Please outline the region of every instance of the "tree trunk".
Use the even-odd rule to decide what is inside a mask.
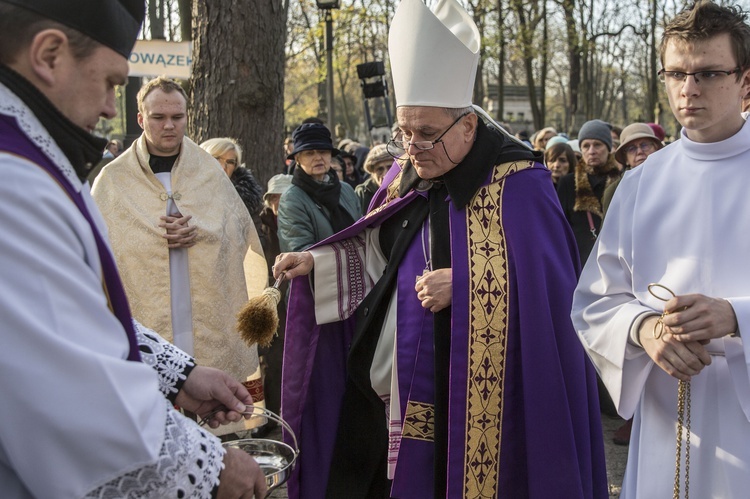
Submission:
[[[182,41],[192,41],[192,0],[178,0],[178,8],[180,16],[180,32]]]
[[[518,30],[521,42],[521,49],[523,56],[528,95],[535,129],[540,129],[544,127],[543,117],[539,106],[533,69],[534,52],[533,47],[533,28],[529,26],[529,22],[526,16],[527,8],[520,0],[515,0],[511,2],[519,22]]]
[[[627,74],[622,74],[621,81],[620,89],[621,99],[621,104],[622,120],[623,126],[626,126],[632,122],[629,111],[629,102],[627,91],[627,85],[626,85],[628,78]]]
[[[569,100],[567,109],[564,130],[571,130],[575,124],[574,118],[579,111],[579,90],[581,79],[581,48],[580,39],[577,31],[576,24],[575,5],[574,0],[564,0],[562,4],[565,18],[569,67]]]
[[[485,98],[484,73],[485,57],[485,46],[483,42],[480,45],[479,59],[476,72],[476,76],[474,85],[472,102],[481,107],[486,107]],[[480,36],[480,40],[484,40],[484,16],[485,12],[481,2],[478,2],[476,7],[474,9],[473,15],[474,21],[477,26]]]
[[[286,18],[288,5],[286,1],[239,2],[231,0],[215,0],[211,2],[195,1],[193,7],[194,30],[192,87],[188,129],[190,136],[198,143],[213,137],[234,137],[244,150],[243,161],[264,187],[270,176],[281,172],[283,165],[282,143],[284,127],[283,112]]]
[[[542,25],[541,73],[539,79],[541,83],[540,88],[540,122],[545,126],[547,125],[546,110],[546,92],[548,76],[549,52],[549,37],[547,15],[547,0],[542,0],[543,5],[542,8]]]
[[[656,41],[657,15],[657,0],[652,0],[651,5],[652,13],[651,11],[649,46],[649,62],[647,78],[648,84],[646,114],[648,122],[656,122],[656,110],[658,102],[658,85],[656,73],[657,71],[657,51],[658,49]]]
[[[591,49],[596,45],[588,39],[589,33],[588,27],[591,20],[585,16],[585,9],[584,0],[579,0],[578,8],[579,8],[580,29],[579,33],[581,60],[581,78],[579,90],[579,96],[582,102],[579,102],[578,115],[576,120],[578,128],[586,121],[591,119],[592,110],[593,84],[591,77],[590,65],[592,58]]]
[[[498,74],[498,106],[496,116],[497,122],[503,122],[505,113],[504,108],[505,70],[505,59],[506,61],[505,48],[506,42],[505,35],[503,0],[498,0],[497,4],[499,35]]]
[[[165,32],[164,5],[164,0],[148,0],[148,15],[150,30],[150,35],[151,39],[160,40],[166,39]]]

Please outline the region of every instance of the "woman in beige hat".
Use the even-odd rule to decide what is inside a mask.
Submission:
[[[373,147],[368,154],[364,164],[365,171],[370,174],[369,178],[362,183],[356,186],[355,191],[361,202],[362,209],[362,213],[367,213],[370,202],[380,186],[383,178],[395,160],[388,152],[385,144],[380,144]]]
[[[649,155],[663,147],[662,143],[656,136],[652,128],[647,123],[634,123],[629,125],[622,131],[621,138],[621,143],[615,152],[615,159],[627,169],[631,169],[636,167],[643,163]],[[619,179],[606,188],[602,198],[602,204],[605,215],[620,180]]]
[[[645,123],[633,123],[624,128],[620,136],[621,141],[614,154],[616,161],[624,166],[626,170],[635,168],[643,163],[649,155],[663,147],[662,143],[657,137],[651,127]],[[614,433],[612,440],[617,445],[629,445],[632,423],[632,417],[618,428]],[[616,190],[622,178],[621,177],[606,187],[602,197],[602,207],[605,215]]]

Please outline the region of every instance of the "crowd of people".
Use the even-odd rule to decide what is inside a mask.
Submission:
[[[660,77],[681,130],[673,141],[657,123],[614,124],[593,118],[567,134],[549,126],[514,135],[471,102],[482,37],[470,15],[454,0],[429,8],[420,0],[401,0],[390,25],[389,48],[397,121],[387,145],[334,136],[320,119],[311,117],[292,131],[265,187],[243,159],[243,144],[228,136],[195,143],[185,134],[190,101],[181,84],[163,76],[151,79],[137,93],[137,120],[143,132],[131,145],[91,134],[99,117],[114,117],[114,86],[126,82],[128,58],[145,15],[142,0],[0,0],[0,248],[1,381],[0,482],[3,497],[265,497],[267,485],[258,462],[225,441],[263,436],[273,425],[247,415],[252,407],[266,407],[285,418],[301,451],[288,485],[289,498],[565,497],[608,498],[604,437],[630,447],[621,498],[699,496],[743,498],[750,478],[750,353],[743,346],[750,292],[741,260],[750,248],[741,229],[750,141],[745,104],[750,96],[750,27],[743,11],[701,0],[669,21],[662,34]],[[281,283],[278,332],[269,346],[249,345],[236,331],[236,316],[243,306],[277,278]],[[602,435],[601,415],[624,419],[614,435]]]

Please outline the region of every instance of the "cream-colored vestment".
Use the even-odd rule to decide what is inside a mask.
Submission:
[[[243,382],[250,377],[259,378],[257,347],[246,345],[236,331],[236,315],[247,299],[260,293],[267,283],[267,270],[259,240],[251,218],[231,182],[212,157],[188,138],[184,138],[180,154],[171,172],[171,192],[167,190],[150,168],[145,139],[142,135],[127,151],[104,168],[92,188],[92,193],[108,225],[110,239],[129,300],[134,318],[173,341],[173,317],[171,301],[175,293],[184,293],[191,299],[192,337],[194,355],[199,364],[222,369]],[[177,281],[185,282],[189,289],[170,289],[176,280],[170,274],[170,255],[160,217],[166,214],[168,203],[173,203],[182,215],[192,215],[189,225],[197,227],[196,244],[187,250],[187,275]],[[230,427],[222,427],[222,432],[230,431]]]

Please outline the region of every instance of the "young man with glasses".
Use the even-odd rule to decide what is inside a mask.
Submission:
[[[750,330],[750,267],[746,263],[750,245],[748,221],[750,169],[750,127],[740,115],[740,103],[750,89],[750,29],[741,10],[701,1],[675,17],[665,28],[661,48],[662,78],[673,113],[682,126],[681,139],[652,154],[641,166],[625,175],[611,203],[601,235],[582,274],[574,299],[572,316],[580,337],[608,388],[623,418],[635,415],[629,455],[621,498],[679,496],[681,489],[695,497],[746,497],[750,486],[750,380],[747,367],[750,356],[743,339]]]
[[[587,498],[608,496],[594,371],[574,333],[568,313],[576,278],[576,249],[541,156],[474,113],[471,97],[479,54],[479,32],[471,18],[455,0],[441,1],[433,14],[421,0],[402,0],[393,19],[389,43],[399,130],[389,149],[398,158],[385,177],[371,205],[377,207],[355,224],[305,252],[281,254],[275,264],[274,275],[286,272],[292,283],[285,343],[283,402],[285,415],[305,449],[288,487],[290,498],[398,498],[472,497]]]

